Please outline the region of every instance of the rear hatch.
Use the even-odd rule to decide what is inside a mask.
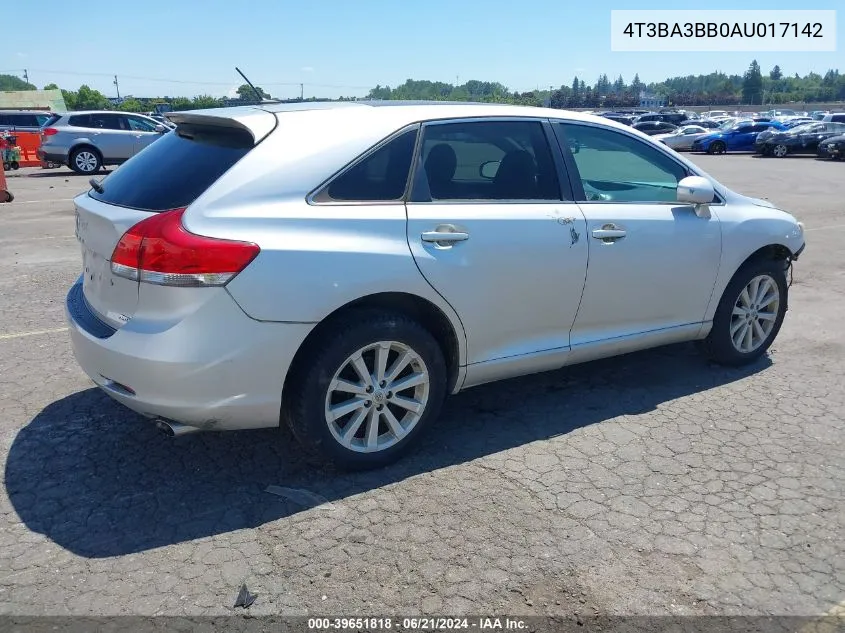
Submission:
[[[75,198],[76,222],[76,235],[81,247],[83,263],[83,295],[88,305],[100,319],[115,328],[120,328],[135,315],[139,298],[139,281],[116,275],[111,271],[111,257],[122,236],[138,222],[162,212],[187,207],[271,131],[276,123],[275,115],[265,111],[246,109],[248,116],[227,118],[217,111],[212,117],[199,112],[180,115],[176,129],[142,151],[102,180],[98,186]]]

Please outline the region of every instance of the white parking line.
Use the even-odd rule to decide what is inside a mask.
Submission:
[[[48,329],[35,331],[6,334],[0,334],[0,340],[5,340],[14,339],[32,336],[64,332],[68,330],[67,326],[62,328]]]
[[[840,229],[845,228],[845,224],[840,224],[836,225],[831,225],[819,227],[807,228],[804,229],[805,232],[810,231],[826,230],[835,229]]]
[[[21,204],[34,204],[38,203],[41,204],[51,202],[63,202],[72,201],[74,198],[68,198],[66,199],[58,199],[36,200],[20,201],[16,200],[9,204],[13,206]]]
[[[40,240],[68,239],[75,238],[75,235],[63,235],[59,236],[49,236],[27,237],[20,238],[14,239],[4,239],[0,240],[0,244],[5,243],[20,242]]]

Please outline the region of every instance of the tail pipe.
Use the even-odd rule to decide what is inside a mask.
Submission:
[[[194,433],[201,432],[203,429],[197,427],[186,425],[173,421],[160,418],[155,421],[156,426],[169,437],[174,437]]]

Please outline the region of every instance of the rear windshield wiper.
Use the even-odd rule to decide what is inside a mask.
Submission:
[[[104,193],[104,189],[100,181],[92,177],[89,181],[90,186],[94,189],[97,193],[102,194]]]

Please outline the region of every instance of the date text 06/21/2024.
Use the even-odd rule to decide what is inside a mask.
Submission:
[[[508,630],[519,631],[527,628],[527,624],[523,619],[510,617],[436,617],[423,617],[313,617],[308,619],[307,626],[309,631],[356,631],[361,630],[376,631],[380,630],[411,631],[442,631],[455,630],[504,631]]]
[[[836,10],[669,10],[665,11],[651,10],[638,11],[628,10],[612,10],[611,15],[611,51],[668,52],[729,52],[733,51],[810,52],[836,51]]]

